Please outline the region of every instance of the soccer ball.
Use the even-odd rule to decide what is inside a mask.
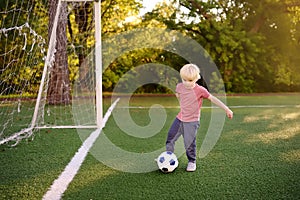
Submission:
[[[156,160],[158,167],[162,172],[167,173],[173,172],[177,167],[178,166],[178,162],[177,158],[175,154],[169,151],[167,151],[162,153],[161,153]]]

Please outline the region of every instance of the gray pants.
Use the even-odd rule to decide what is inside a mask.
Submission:
[[[184,140],[184,144],[186,152],[187,157],[190,163],[191,162],[196,162],[196,137],[197,131],[199,127],[199,121],[191,122],[183,122],[176,118],[173,123],[169,130],[166,143],[166,150],[169,151],[174,152],[174,149],[175,143],[180,136],[181,135],[183,136]]]

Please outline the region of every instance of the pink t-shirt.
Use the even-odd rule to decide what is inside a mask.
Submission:
[[[176,87],[176,91],[179,95],[180,109],[180,111],[177,116],[178,119],[184,122],[190,122],[199,121],[200,119],[200,110],[202,106],[202,102],[203,98],[207,98],[211,95],[210,94],[204,87],[198,85],[198,84],[193,88],[189,89],[184,86],[183,83],[179,83]]]

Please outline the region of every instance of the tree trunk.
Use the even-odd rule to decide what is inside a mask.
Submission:
[[[258,33],[260,29],[264,24],[266,20],[266,16],[265,18],[264,14],[261,14],[261,15],[257,20],[252,28],[251,27],[250,33]]]
[[[66,33],[67,21],[67,6],[66,2],[62,2],[61,12],[60,12],[56,34],[56,46],[55,61],[53,65],[50,69],[50,77],[47,94],[47,99],[49,104],[69,104],[71,101],[70,89],[69,72],[68,66],[67,45],[67,37]],[[56,12],[58,0],[49,1],[50,5],[49,14],[49,25],[48,34],[50,39],[51,33]]]
[[[90,25],[89,22],[89,18],[91,14],[91,8],[92,4],[89,2],[85,2],[75,10],[75,21],[79,28],[78,33],[79,31],[80,38],[83,37],[80,41],[83,48],[80,50],[76,52],[79,60],[79,75],[81,82],[82,80],[81,86],[81,90],[84,91],[89,91],[90,89],[89,81],[85,79],[90,79],[89,74],[90,70],[90,66],[88,64],[86,60],[87,56],[87,44],[85,39],[83,38],[87,38],[89,33],[87,32]]]

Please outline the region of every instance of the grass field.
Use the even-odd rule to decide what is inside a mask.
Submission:
[[[64,194],[63,199],[81,200],[90,199],[199,199],[300,199],[300,93],[291,95],[243,96],[231,96],[227,98],[227,102],[234,112],[234,120],[226,120],[222,134],[213,150],[204,158],[197,160],[197,171],[192,173],[185,172],[187,161],[185,154],[179,158],[179,165],[175,172],[170,174],[164,174],[158,171],[146,173],[126,173],[109,168],[97,160],[92,154],[88,154],[79,171]],[[36,133],[33,141],[24,141],[15,147],[0,146],[0,199],[41,199],[53,182],[60,174],[82,144],[81,140],[76,130],[56,130],[41,130]],[[124,134],[116,125],[114,119],[110,118],[105,128],[105,134],[116,145],[131,152],[150,152],[164,145],[167,131],[178,110],[178,103],[174,97],[138,97],[131,100],[131,116],[137,124],[142,125],[149,123],[148,110],[140,107],[147,107],[154,103],[158,103],[166,107],[167,117],[166,123],[158,135],[146,139],[136,138]],[[200,148],[210,121],[211,108],[206,108],[202,110],[201,124],[197,138],[198,149]],[[106,98],[106,109],[110,102]]]

